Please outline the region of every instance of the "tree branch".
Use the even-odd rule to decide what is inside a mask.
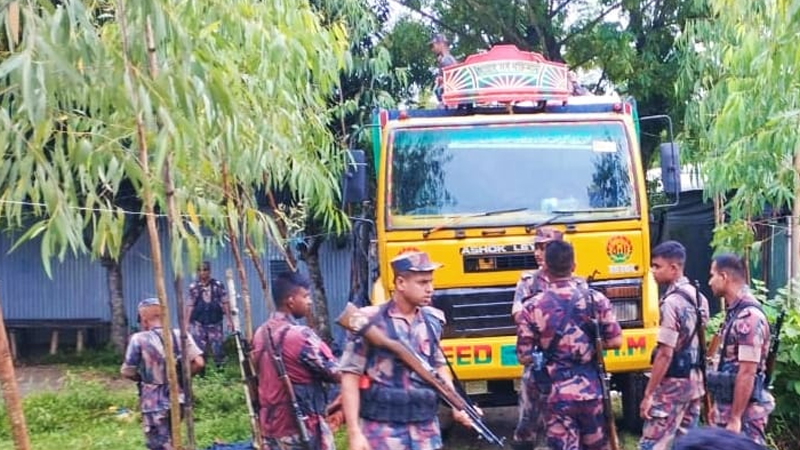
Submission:
[[[564,37],[560,42],[558,42],[559,47],[564,45],[576,36],[582,34],[588,30],[594,27],[599,23],[609,14],[613,11],[618,8],[622,6],[622,1],[619,1],[608,8],[600,14],[600,15],[577,30]]]
[[[572,0],[565,0],[564,2],[560,4],[553,10],[549,11],[548,16],[548,20],[551,20],[557,15],[567,6],[574,1]]]

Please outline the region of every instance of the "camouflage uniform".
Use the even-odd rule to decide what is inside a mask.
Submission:
[[[546,427],[548,447],[555,450],[571,450],[575,449],[592,450],[609,449],[609,444],[604,428],[602,390],[595,352],[592,319],[597,315],[603,340],[617,339],[621,334],[621,329],[613,313],[609,300],[601,294],[581,288],[575,279],[551,280],[550,289],[535,296],[527,303],[517,319],[517,358],[524,363],[530,363],[533,350],[538,346],[547,354],[558,329],[564,332],[551,354],[546,360],[545,367],[551,390],[542,400],[544,404],[544,422]]]
[[[431,450],[443,448],[438,419],[435,414],[428,420],[403,423],[364,419],[364,395],[370,388],[392,390],[398,389],[420,391],[430,390],[421,378],[388,352],[373,348],[360,336],[349,333],[341,363],[340,371],[361,375],[361,397],[362,401],[361,416],[361,429],[372,450]],[[396,308],[393,300],[384,305],[364,307],[362,310],[366,316],[371,318],[373,325],[389,335],[392,327],[399,340],[415,351],[435,369],[447,365],[443,353],[438,349],[445,315],[438,309],[426,306],[418,309],[412,321],[408,322]]]
[[[206,346],[210,344],[215,363],[219,366],[225,362],[223,347],[224,340],[223,323],[224,314],[223,306],[228,304],[227,292],[222,282],[212,278],[205,284],[196,281],[189,286],[188,300],[187,307],[191,309],[190,322],[190,332],[200,348],[205,350]],[[208,314],[203,313],[208,310]]]
[[[131,336],[123,364],[123,369],[127,367],[134,368],[141,378],[139,399],[142,416],[142,423],[146,441],[146,447],[151,450],[172,450],[170,431],[171,427],[170,418],[169,390],[167,380],[163,341],[161,328],[155,328],[151,330],[138,332]],[[191,336],[187,336],[187,348],[190,362],[202,354]],[[175,346],[176,360],[180,357],[178,330],[173,331],[173,342]],[[182,405],[184,401],[184,395],[181,388],[179,400]]]
[[[326,343],[310,328],[300,324],[288,314],[281,312],[274,312],[265,324],[258,328],[253,339],[253,360],[257,370],[259,381],[260,424],[266,448],[270,450],[304,450],[289,397],[279,378],[272,359],[266,333],[270,330],[275,348],[280,349],[287,372],[292,382],[295,395],[301,408],[307,417],[306,423],[313,450],[335,450],[333,434],[324,419],[326,407],[332,399],[326,384],[336,382],[338,377],[337,361]]]
[[[701,399],[705,392],[703,385],[702,370],[698,367],[693,367],[690,372],[688,378],[665,376],[652,394],[653,401],[650,411],[651,419],[645,421],[639,446],[640,450],[670,450],[674,437],[683,435],[698,424]],[[696,290],[686,277],[682,277],[667,288],[666,293],[659,301],[660,319],[657,343],[674,348],[673,361],[677,358],[679,352],[686,352],[695,363],[699,361],[699,340],[696,332],[697,314],[695,307]],[[701,293],[699,297],[702,322],[701,326],[705,326],[708,319],[708,301]]]
[[[728,306],[725,320],[718,333],[721,344],[710,370],[726,373],[737,373],[740,365],[740,361],[757,362],[757,372],[762,374],[766,368],[766,359],[768,355],[770,342],[770,331],[769,324],[757,301],[749,292],[746,292]],[[774,399],[768,391],[762,390],[763,397],[759,400],[751,399],[743,414],[741,421],[743,434],[760,444],[765,444],[765,430],[769,415],[775,407]],[[727,426],[731,412],[731,403],[718,401],[717,394],[709,383],[717,425],[721,427]]]

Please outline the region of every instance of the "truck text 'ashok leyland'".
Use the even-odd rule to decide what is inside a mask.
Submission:
[[[657,289],[649,274],[649,226],[645,179],[640,159],[637,117],[633,101],[610,96],[569,96],[568,68],[512,46],[497,46],[485,53],[468,57],[464,63],[444,68],[444,110],[377,111],[373,131],[375,168],[377,175],[375,233],[355,233],[357,239],[372,241],[373,286],[369,297],[372,304],[386,301],[392,281],[389,261],[405,248],[416,248],[428,252],[432,259],[445,265],[435,273],[434,305],[445,312],[447,320],[441,347],[470,394],[483,406],[516,404],[521,367],[515,356],[516,335],[511,310],[514,288],[522,272],[538,269],[532,252],[535,228],[547,224],[560,230],[575,249],[578,277],[593,276],[592,287],[608,296],[623,330],[623,347],[607,352],[606,366],[614,375],[614,385],[622,392],[625,423],[636,425],[643,384],[642,373],[648,371],[658,323]]]

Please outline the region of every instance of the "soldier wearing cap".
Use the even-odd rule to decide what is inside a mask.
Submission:
[[[439,403],[436,392],[392,353],[387,350],[371,346],[360,336],[349,333],[340,365],[343,403],[350,450],[432,450],[442,448],[442,440],[437,415]],[[372,324],[392,339],[402,342],[435,370],[445,381],[453,383],[439,343],[445,318],[443,312],[430,306],[433,293],[433,271],[442,265],[431,261],[426,253],[419,251],[406,251],[391,260],[394,287],[391,298],[386,304],[362,308],[363,313],[370,318]],[[463,411],[454,411],[454,419],[469,427],[471,421]]]
[[[450,53],[449,42],[447,38],[444,34],[439,33],[434,35],[429,43],[433,52],[436,56],[438,68],[434,91],[439,102],[442,102],[443,86],[443,73],[442,69],[451,65],[457,64],[458,60]]]
[[[585,284],[578,283],[572,274],[575,266],[574,248],[565,241],[551,241],[544,250],[549,283],[546,289],[527,301],[517,318],[517,359],[522,364],[530,367],[531,378],[539,397],[549,449],[608,450],[610,446],[603,416],[603,394],[595,344],[597,338],[601,338],[605,349],[619,348],[622,341],[621,329],[608,300],[604,295],[586,288]],[[596,336],[595,322],[601,336]]]
[[[151,450],[170,450],[174,448],[171,441],[170,403],[166,367],[163,333],[161,321],[161,309],[158,299],[148,298],[139,303],[138,312],[141,331],[131,336],[120,372],[123,377],[136,381],[139,385],[140,392],[139,399],[142,416],[142,424],[147,448]],[[204,364],[202,353],[190,335],[187,338],[187,350],[191,367],[191,373],[195,374],[203,368]],[[180,360],[179,331],[174,328],[172,336],[176,362]],[[183,391],[181,387],[179,402],[184,403]]]
[[[534,258],[539,268],[536,270],[523,272],[520,277],[515,290],[512,307],[512,316],[516,320],[523,308],[523,303],[532,298],[538,293],[544,291],[549,284],[549,280],[544,259],[545,246],[550,242],[563,240],[563,234],[555,228],[549,227],[536,228],[534,239]],[[541,410],[538,400],[539,395],[530,370],[530,365],[525,365],[519,395],[519,417],[517,426],[514,433],[512,445],[515,449],[531,449],[541,437],[543,426],[541,419]]]

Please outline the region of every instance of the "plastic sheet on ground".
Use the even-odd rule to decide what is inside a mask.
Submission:
[[[221,444],[215,444],[205,450],[252,450],[252,441],[248,441],[244,442]]]

